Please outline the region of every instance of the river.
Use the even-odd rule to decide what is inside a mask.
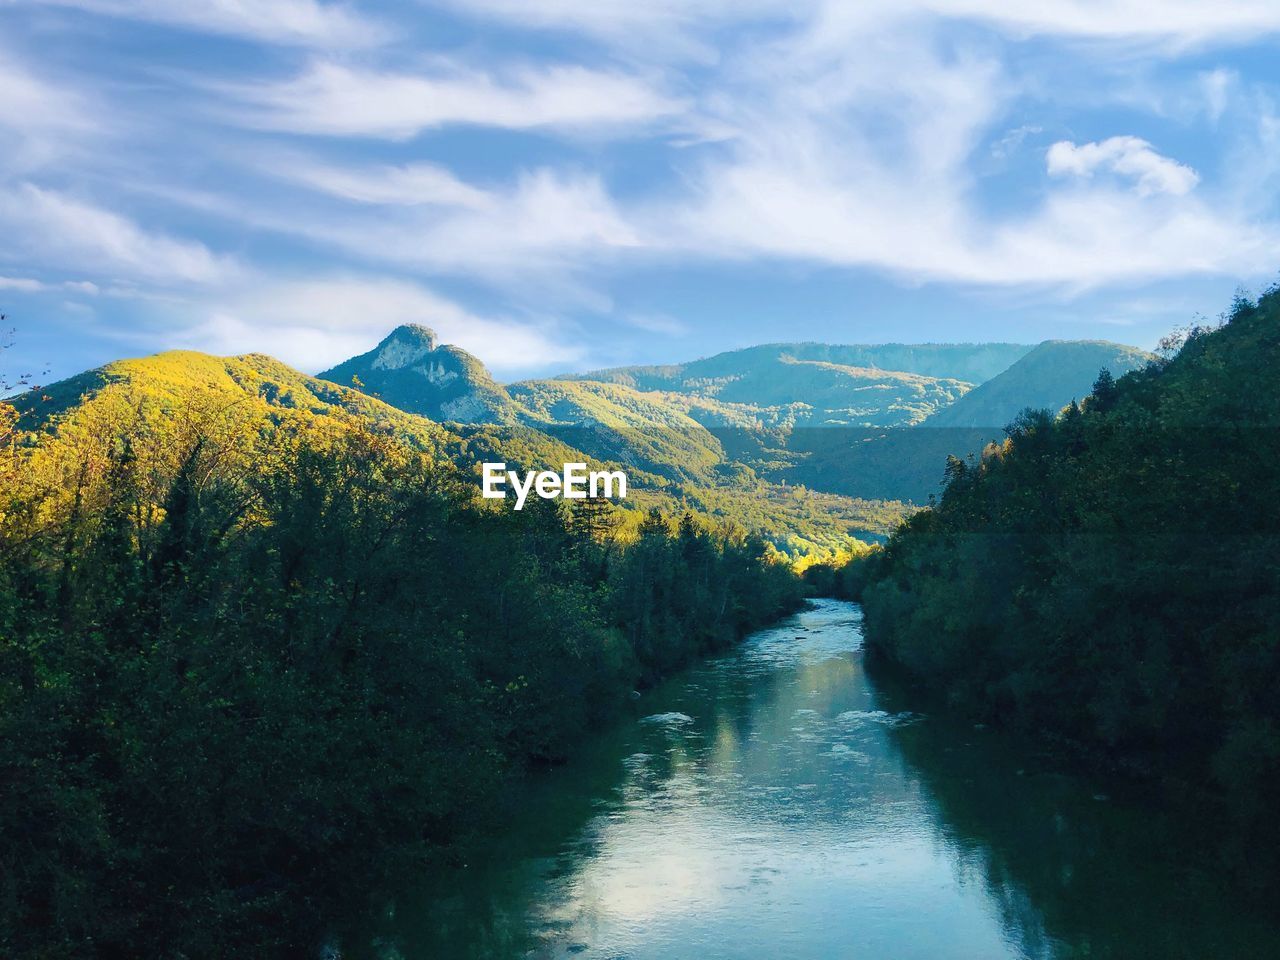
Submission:
[[[1216,960],[1280,957],[1280,924],[1233,894],[1196,831],[1113,786],[1073,774],[1054,757],[955,718],[920,715],[866,676],[861,659],[861,613],[856,605],[823,599],[725,655],[699,665],[643,696],[638,716],[603,732],[570,764],[533,775],[507,798],[505,824],[466,864],[413,886],[348,955],[419,960],[506,960],[510,958],[624,960],[999,960],[1006,958]]]

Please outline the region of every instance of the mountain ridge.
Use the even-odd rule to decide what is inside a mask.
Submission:
[[[671,381],[692,371],[693,379],[711,374],[745,358],[767,357],[772,358],[785,354],[801,360],[817,360],[873,369],[887,370],[975,383],[980,383],[1002,371],[1036,345],[1011,342],[838,344],[815,341],[779,341],[720,352],[681,363],[649,365],[627,365],[559,375],[555,379],[589,379],[654,384],[648,389],[665,389],[656,384]],[[958,356],[948,362],[947,355],[968,352],[969,358]]]
[[[977,386],[954,404],[935,413],[921,424],[927,428],[1002,428],[1024,408],[1059,410],[1073,399],[1081,400],[1102,368],[1108,370],[1116,379],[1156,359],[1154,354],[1138,348],[1103,340],[1045,340],[1000,374]]]
[[[499,385],[477,357],[438,342],[430,328],[409,325],[392,331],[377,347],[320,375],[339,382],[349,382],[406,410],[446,421],[461,412],[471,424],[524,425],[597,457],[653,473],[670,482],[729,483],[759,479],[862,499],[925,501],[936,489],[947,454],[964,457],[1001,436],[1004,425],[1026,407],[1058,408],[1087,392],[1103,365],[1118,376],[1148,361],[1151,355],[1134,347],[1102,341],[1046,341],[1033,345],[1007,343],[853,345],[779,342],[729,351],[681,364],[621,367]],[[966,374],[972,381],[940,374]],[[889,362],[911,369],[889,369]]]

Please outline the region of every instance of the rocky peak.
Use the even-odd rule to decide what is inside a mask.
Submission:
[[[495,382],[479,360],[460,348],[439,342],[433,329],[417,324],[406,324],[396,328],[373,349],[320,374],[320,378],[347,386],[355,383],[365,392],[403,410],[437,419],[464,422],[509,422],[514,418],[511,401],[504,388]]]
[[[416,324],[407,324],[396,328],[381,342],[375,350],[371,365],[374,369],[385,370],[397,370],[422,365],[427,356],[437,349],[437,338],[435,332],[428,327]]]

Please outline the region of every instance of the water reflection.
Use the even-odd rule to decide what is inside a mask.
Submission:
[[[1276,929],[1241,908],[1166,842],[1177,833],[1055,770],[1046,761],[1013,754],[1001,740],[962,724],[916,714],[863,673],[859,612],[853,605],[823,601],[777,628],[758,634],[732,654],[690,672],[644,698],[645,717],[607,732],[575,763],[534,778],[509,800],[509,823],[473,861],[403,896],[376,943],[366,936],[351,954],[435,958],[699,958],[893,958],[897,960],[1112,957],[1280,957]]]
[[[892,738],[930,798],[938,837],[961,869],[982,879],[1020,956],[1064,958],[1272,958],[1280,956],[1280,925],[1258,906],[1267,899],[1255,888],[1242,898],[1241,863],[1221,848],[1221,832],[1183,811],[1172,811],[1120,784],[1106,785],[1072,776],[1056,757],[965,725],[937,720],[926,729],[895,731]]]

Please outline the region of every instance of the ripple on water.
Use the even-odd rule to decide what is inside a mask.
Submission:
[[[835,717],[836,721],[843,724],[873,723],[889,726],[901,726],[917,722],[924,719],[923,715],[909,711],[904,711],[897,713],[891,713],[881,710],[851,710],[842,712]]]
[[[681,726],[693,723],[693,718],[686,714],[679,712],[668,712],[648,716],[642,719],[640,723],[667,726]]]

